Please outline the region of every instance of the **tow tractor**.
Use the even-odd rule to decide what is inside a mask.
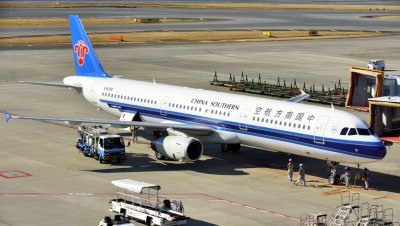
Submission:
[[[120,135],[114,135],[108,132],[108,128],[101,126],[82,126],[78,128],[78,138],[76,143],[76,147],[84,156],[88,157],[92,157],[96,159],[101,163],[114,161],[121,162],[125,160],[125,147],[123,139]]]
[[[141,182],[128,179],[113,180],[111,183],[117,187],[116,198],[109,201],[111,205],[110,211],[112,211],[122,215],[127,218],[132,218],[138,220],[143,221],[148,225],[157,225],[161,226],[168,225],[179,225],[186,224],[190,218],[184,215],[184,209],[181,201],[174,200],[173,201],[159,197],[159,190],[162,188],[158,185],[150,184],[145,182]]]

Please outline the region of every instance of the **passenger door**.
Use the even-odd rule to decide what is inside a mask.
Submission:
[[[163,97],[160,104],[160,115],[165,116],[167,116],[167,110],[169,103],[169,97]]]
[[[329,117],[327,116],[320,116],[316,125],[314,132],[314,142],[316,143],[323,144],[325,143],[324,140],[326,128],[329,120]]]
[[[249,109],[248,108],[244,109],[241,113],[239,123],[239,129],[242,130],[246,131],[247,129],[247,125],[249,114]]]

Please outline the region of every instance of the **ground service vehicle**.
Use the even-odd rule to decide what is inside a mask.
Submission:
[[[370,60],[370,61],[367,65],[369,69],[374,70],[379,70],[384,71],[385,69],[385,64],[384,60],[380,59],[372,59],[374,60]]]
[[[111,181],[117,187],[116,198],[111,200],[110,201],[111,206],[110,210],[126,217],[127,218],[133,218],[144,222],[148,225],[157,225],[161,226],[168,225],[179,225],[186,224],[190,218],[183,214],[184,209],[181,201],[171,201],[165,198],[161,203],[158,191],[162,188],[158,185],[150,184],[145,182],[141,182],[128,179],[122,179]]]
[[[92,126],[88,127],[82,126],[78,128],[78,138],[76,143],[76,147],[84,156],[96,158],[100,163],[113,161],[120,162],[124,161],[126,157],[125,154],[125,147],[123,139],[120,135],[114,135],[109,133],[107,128],[102,126]]]

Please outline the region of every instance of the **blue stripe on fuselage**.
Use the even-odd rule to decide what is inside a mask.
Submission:
[[[162,116],[160,113],[160,109],[111,101],[101,99],[100,101],[107,104],[111,108],[115,108],[122,112],[139,112],[144,116],[145,116],[167,120],[178,121],[184,123],[194,123],[207,125],[212,127],[217,130],[239,133],[254,136],[267,138],[306,146],[349,155],[371,159],[381,159],[385,156],[386,152],[381,142],[352,141],[346,140],[328,138],[324,138],[324,144],[316,143],[314,141],[314,136],[306,134],[280,130],[267,127],[255,126],[247,123],[247,130],[240,130],[238,122],[228,121],[190,114],[182,113],[183,112],[167,111],[167,116]],[[317,137],[320,141],[323,137]]]

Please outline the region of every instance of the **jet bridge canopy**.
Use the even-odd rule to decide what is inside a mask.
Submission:
[[[370,118],[369,122],[371,127],[377,135],[381,137],[381,139],[393,142],[400,143],[400,96],[391,96],[393,97],[387,96],[389,97],[370,98],[369,100]]]
[[[143,189],[152,189],[159,190],[162,188],[158,185],[156,185],[144,182],[137,181],[129,179],[121,179],[119,180],[113,180],[112,182],[116,187],[125,189],[142,195]]]

